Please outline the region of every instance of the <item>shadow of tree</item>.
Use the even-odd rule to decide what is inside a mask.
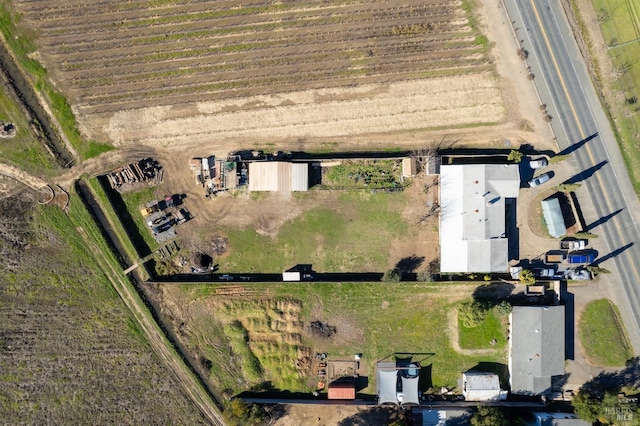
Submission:
[[[403,258],[394,266],[396,270],[402,273],[410,273],[415,272],[415,270],[421,266],[425,259],[425,256],[417,256],[416,254]]]
[[[344,419],[337,424],[340,426],[361,426],[380,425],[384,425],[403,418],[403,415],[397,407],[386,407],[376,406],[376,407],[363,410],[354,415]]]
[[[492,308],[503,300],[507,300],[511,295],[515,287],[513,284],[507,283],[492,283],[479,286],[475,289],[472,296],[474,300],[481,304],[486,309]]]
[[[625,368],[614,372],[603,372],[584,384],[580,389],[581,391],[585,391],[595,395],[599,395],[609,390],[619,390],[622,386],[627,386],[636,388],[640,388],[640,357],[634,357],[627,361]]]

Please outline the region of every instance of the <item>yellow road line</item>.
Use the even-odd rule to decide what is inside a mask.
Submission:
[[[557,72],[561,85],[569,103],[570,108],[574,117],[582,138],[585,139],[585,133],[577,116],[576,111],[570,96],[563,77],[561,73],[554,53],[552,49],[547,35],[542,23],[539,13],[535,4],[534,0],[530,0],[534,13],[538,22],[539,27],[541,31],[546,45],[551,56],[552,61]]]
[[[563,77],[561,73],[554,53],[551,47],[548,37],[544,28],[537,8],[533,0],[529,0],[533,9],[537,21],[557,73],[562,87],[579,130],[582,139],[585,139],[585,133],[577,116],[576,111],[570,96]],[[612,205],[608,193],[605,189],[601,176],[599,174],[595,174],[596,179],[603,190],[603,195],[609,208]],[[592,165],[595,166],[595,161],[589,145],[585,144],[587,154]],[[616,228],[621,237],[624,235],[616,218],[612,218],[612,223]],[[633,268],[634,275],[640,282],[640,276],[637,269]]]

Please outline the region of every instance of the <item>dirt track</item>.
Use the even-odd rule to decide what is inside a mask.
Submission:
[[[105,261],[101,252],[96,246],[92,239],[81,227],[78,231],[93,254],[96,261],[104,272],[118,294],[132,314],[145,337],[152,347],[155,353],[174,375],[184,391],[211,424],[223,426],[225,424],[222,415],[209,395],[204,389],[195,376],[173,348],[156,322],[151,316],[148,310],[136,292],[131,283],[127,282],[121,270],[114,270],[110,263]]]

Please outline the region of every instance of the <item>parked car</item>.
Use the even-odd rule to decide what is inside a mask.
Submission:
[[[561,241],[560,246],[561,249],[574,250],[581,250],[585,249],[587,241],[583,239],[580,239],[576,240],[569,240]]]
[[[529,186],[533,188],[543,184],[547,182],[551,179],[551,174],[549,173],[545,173],[533,179],[528,182]]]
[[[589,250],[585,250],[583,251],[578,251],[570,253],[567,258],[569,263],[576,264],[588,264],[594,262],[596,257],[594,252]]]
[[[534,268],[533,272],[535,276],[540,277],[547,278],[551,278],[555,276],[555,270],[552,268]]]
[[[529,162],[529,165],[531,169],[541,169],[547,166],[548,162],[546,158],[541,158],[537,160],[533,160]]]

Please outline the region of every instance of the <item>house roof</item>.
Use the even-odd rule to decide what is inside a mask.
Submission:
[[[569,413],[556,413],[534,412],[535,424],[537,426],[587,426],[592,424],[578,418],[575,414]]]
[[[295,163],[276,161],[269,161],[267,162],[255,162],[249,163],[249,191],[304,191],[308,190],[308,163]]]
[[[497,374],[482,372],[467,372],[463,374],[463,394],[466,401],[481,401],[500,400],[502,393],[500,387],[499,378]]]
[[[557,238],[561,237],[567,233],[567,231],[558,198],[552,198],[541,201],[543,216],[550,235]]]
[[[509,347],[509,365],[511,392],[532,395],[546,394],[550,389],[552,376],[564,375],[565,371],[564,363],[565,357],[565,311],[564,306],[517,306],[512,309],[511,317]]]
[[[355,378],[342,378],[337,381],[330,383],[328,387],[328,399],[355,399],[356,395],[355,382]]]
[[[508,243],[505,226],[506,210],[505,198],[517,198],[520,185],[519,169],[517,165],[471,164],[467,165],[441,165],[440,202],[441,207],[440,222],[441,272],[504,272],[508,270]]]
[[[376,385],[378,397],[378,404],[398,404],[396,389],[397,381],[397,370],[395,362],[378,362],[376,370]]]

